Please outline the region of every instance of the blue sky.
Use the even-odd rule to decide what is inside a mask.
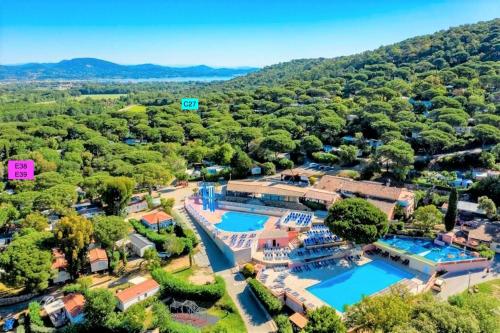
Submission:
[[[205,64],[215,66],[263,66],[298,58],[329,57],[352,54],[396,42],[412,36],[430,33],[453,26],[500,17],[500,0],[438,0],[432,1],[390,0],[264,0],[120,0],[0,0],[0,64],[14,64],[30,62],[51,62],[78,57],[94,57],[125,64],[152,63],[167,65],[182,65]]]

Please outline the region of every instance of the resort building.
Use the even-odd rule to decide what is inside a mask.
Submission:
[[[335,202],[340,199],[340,195],[327,191],[315,188],[296,186],[286,184],[282,182],[240,181],[229,181],[226,188],[226,198],[247,199],[257,199],[264,203],[274,206],[287,207],[293,209],[303,209],[306,207],[301,204],[301,200],[307,200],[320,203],[328,207]]]
[[[122,311],[124,311],[131,306],[143,300],[156,294],[160,289],[159,285],[156,281],[152,279],[147,280],[142,282],[131,287],[125,289],[121,291],[116,294],[116,298],[118,299],[118,308]]]
[[[92,273],[108,270],[108,258],[105,250],[100,248],[94,248],[89,251],[88,256],[89,261]]]
[[[232,197],[260,199],[264,202],[280,202],[299,203],[299,199],[304,196],[308,188],[288,185],[281,182],[271,182],[249,181],[229,181],[226,188],[226,197]]]
[[[288,246],[289,242],[289,232],[279,229],[272,229],[270,230],[264,230],[260,235],[258,241],[258,249],[284,247]]]
[[[166,228],[176,223],[175,222],[173,218],[173,217],[166,213],[162,211],[157,211],[159,212],[156,212],[144,215],[141,219],[141,223],[145,226],[149,228],[149,229],[156,230],[159,228]]]
[[[81,294],[70,294],[65,296],[62,300],[64,304],[65,314],[67,318],[71,324],[77,324],[83,322],[84,318],[84,313],[83,311],[85,303],[85,297]]]
[[[134,233],[130,235],[129,236],[129,240],[128,245],[132,252],[138,256],[143,257],[146,250],[150,248],[154,249],[155,247],[154,243],[153,243],[141,235],[137,234],[138,233]]]
[[[84,296],[81,294],[70,294],[55,300],[47,304],[43,307],[49,318],[52,324],[57,328],[62,326],[68,322],[68,321],[72,324],[80,323],[84,320],[84,316],[83,309],[85,302]]]
[[[52,281],[56,284],[65,282],[71,278],[70,274],[67,272],[67,268],[68,264],[66,259],[64,253],[57,248],[53,248],[52,251],[53,260],[51,268],[56,271],[55,277],[54,277]]]
[[[484,222],[482,223],[465,223],[460,227],[460,232],[465,237],[458,237],[454,239],[454,242],[462,246],[466,246],[473,249],[477,249],[481,245],[485,245],[497,253],[500,253],[500,222]]]
[[[337,193],[343,197],[349,197],[358,196],[367,199],[386,213],[391,220],[395,207],[398,206],[402,208],[405,214],[409,216],[414,211],[415,201],[415,194],[405,188],[391,187],[379,183],[368,181],[357,181],[347,178],[325,175],[319,181],[314,188]]]

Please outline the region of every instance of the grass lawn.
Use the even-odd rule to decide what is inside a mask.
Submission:
[[[121,97],[122,96],[126,96],[126,94],[90,94],[86,95],[82,95],[75,98],[78,100],[81,100],[86,98],[97,99],[95,100],[106,99],[117,99]]]
[[[220,320],[214,325],[208,326],[202,329],[202,332],[206,333],[211,332],[217,332],[221,330],[225,329],[229,332],[246,332],[246,328],[244,323],[239,312],[234,303],[230,297],[226,292],[222,298],[213,306],[207,311],[211,315],[217,316]]]
[[[194,274],[194,271],[195,267],[193,266],[194,267],[187,268],[174,273],[172,274],[180,279],[187,281],[190,276]]]
[[[140,105],[130,105],[126,107],[119,110],[119,111],[123,111],[134,112],[142,113],[146,111],[146,106]]]
[[[477,287],[478,293],[480,293],[487,294],[491,296],[494,296],[500,303],[500,279],[496,279],[494,280],[476,285],[474,288],[475,290]],[[464,294],[469,294],[466,292],[464,292]]]

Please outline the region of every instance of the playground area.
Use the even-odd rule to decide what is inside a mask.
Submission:
[[[199,306],[196,302],[189,300],[180,301],[173,299],[169,306],[170,311],[172,314],[172,316],[176,321],[196,327],[201,328],[206,326],[215,324],[219,319],[218,317],[209,314],[207,309]]]

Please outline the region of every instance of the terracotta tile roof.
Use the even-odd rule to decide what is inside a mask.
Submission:
[[[63,302],[66,310],[70,313],[72,317],[75,317],[79,315],[83,310],[85,302],[85,297],[81,294],[71,294],[69,295],[68,295],[63,298]]]
[[[321,174],[320,172],[308,170],[301,168],[297,168],[290,170],[291,169],[287,169],[280,172],[281,175],[288,176],[303,176],[308,177],[316,175]]]
[[[147,292],[159,287],[159,285],[156,281],[152,279],[148,279],[148,280],[128,288],[118,293],[117,293],[116,297],[118,298],[121,303],[125,303],[130,300],[135,298]]]
[[[227,191],[253,193],[266,194],[287,196],[298,197],[303,197],[307,191],[307,188],[300,187],[288,185],[276,182],[263,182],[241,181],[229,181],[227,187]]]
[[[469,231],[469,239],[473,239],[488,242],[494,241],[497,242],[500,240],[500,223],[495,222],[493,223],[483,223],[475,229]]]
[[[391,203],[384,201],[369,199],[366,200],[371,203],[385,213],[389,219],[392,219],[394,212],[395,206],[397,205],[393,202],[394,203]]]
[[[413,193],[403,188],[385,186],[384,184],[367,181],[357,181],[347,178],[332,176],[323,176],[319,182],[315,186],[315,188],[335,192],[342,192],[342,191],[359,194],[367,196],[389,200],[399,200],[410,199],[413,197]]]
[[[100,248],[94,248],[88,252],[88,257],[90,262],[92,263],[96,261],[103,260],[107,261],[108,260],[107,255],[105,250]]]
[[[299,328],[302,329],[307,325],[308,321],[308,319],[303,315],[297,312],[295,313],[289,317],[289,320],[293,323]]]
[[[144,215],[141,219],[147,223],[151,225],[156,225],[159,221],[160,223],[164,221],[171,220],[172,216],[162,211],[157,211],[159,212],[156,212]]]
[[[333,203],[340,199],[340,195],[336,193],[329,191],[313,188],[307,191],[305,195],[305,198],[310,199],[312,199],[324,201],[328,203]]]
[[[287,238],[288,236],[288,232],[280,229],[271,229],[269,230],[265,230],[260,234],[259,239],[276,238]]]
[[[68,264],[66,259],[65,258],[64,254],[61,250],[57,248],[53,248],[52,251],[53,260],[51,268],[54,269],[62,269],[67,268]]]

